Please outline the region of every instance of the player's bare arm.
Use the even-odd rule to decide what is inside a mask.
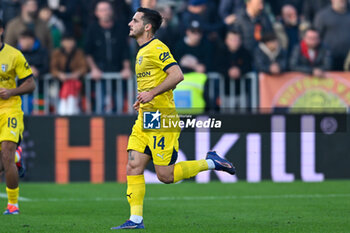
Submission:
[[[35,82],[33,77],[29,77],[31,78],[27,78],[21,85],[16,88],[12,89],[0,88],[0,98],[6,100],[13,96],[26,94],[31,93],[33,92],[36,86]]]
[[[146,103],[150,101],[156,96],[165,92],[171,89],[175,89],[176,85],[181,82],[184,78],[183,74],[179,66],[175,65],[171,67],[166,71],[168,75],[167,76],[165,80],[159,85],[149,91],[139,93],[137,97],[138,101],[142,103]]]

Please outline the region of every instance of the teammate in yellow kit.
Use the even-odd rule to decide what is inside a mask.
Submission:
[[[16,149],[21,140],[24,127],[23,122],[23,113],[21,109],[21,99],[19,95],[30,93],[35,89],[35,83],[30,66],[29,66],[21,52],[7,44],[3,43],[0,38],[0,121],[0,158],[1,164],[5,172],[8,200],[8,205],[4,214],[19,214],[18,201],[19,192],[18,181],[18,173],[15,161],[15,157]],[[4,31],[4,28],[1,19],[0,21],[0,37],[1,39]],[[16,76],[21,84],[17,87],[16,84]]]
[[[130,30],[129,36],[134,37],[140,47],[136,59],[136,65],[135,70],[137,78],[138,90],[137,100],[133,107],[140,113],[133,127],[129,140],[127,149],[129,154],[127,169],[127,198],[130,205],[131,217],[125,223],[111,229],[139,229],[144,228],[143,219],[143,203],[145,191],[144,169],[152,158],[159,181],[169,184],[178,182],[183,179],[187,179],[196,175],[200,172],[211,169],[225,171],[231,174],[235,174],[235,169],[230,162],[220,157],[213,151],[208,152],[206,159],[195,161],[188,161],[180,162],[175,164],[179,147],[178,139],[180,132],[177,128],[167,130],[161,129],[160,120],[164,115],[172,115],[174,119],[178,119],[173,98],[173,90],[179,82],[183,81],[183,74],[177,63],[166,45],[154,37],[155,32],[158,30],[162,22],[162,18],[158,12],[145,8],[139,8],[129,24]]]

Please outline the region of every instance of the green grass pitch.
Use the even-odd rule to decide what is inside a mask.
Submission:
[[[214,182],[207,184],[198,184],[191,182],[185,182],[174,185],[166,185],[154,184],[146,186],[146,196],[144,208],[145,230],[130,230],[134,232],[172,232],[176,233],[197,232],[286,232],[350,232],[350,181],[329,181],[321,183],[280,183],[264,182],[255,184],[243,182],[228,184]],[[129,207],[125,197],[126,184],[107,183],[102,184],[76,183],[65,185],[33,183],[22,183],[20,187],[21,196],[25,199],[20,202],[21,215],[17,216],[0,216],[0,233],[19,232],[60,232],[112,232],[109,228],[123,223],[129,216]],[[5,186],[2,182],[0,186],[0,205],[6,207]]]

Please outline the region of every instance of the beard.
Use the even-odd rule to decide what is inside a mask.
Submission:
[[[138,31],[133,30],[129,32],[129,36],[133,38],[136,38],[143,34],[143,30],[140,30]]]

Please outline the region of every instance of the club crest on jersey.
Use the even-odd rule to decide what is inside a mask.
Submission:
[[[8,64],[3,64],[1,65],[1,69],[4,73],[5,72],[8,70]]]
[[[138,63],[140,66],[143,60],[143,56],[140,56],[138,59]]]

